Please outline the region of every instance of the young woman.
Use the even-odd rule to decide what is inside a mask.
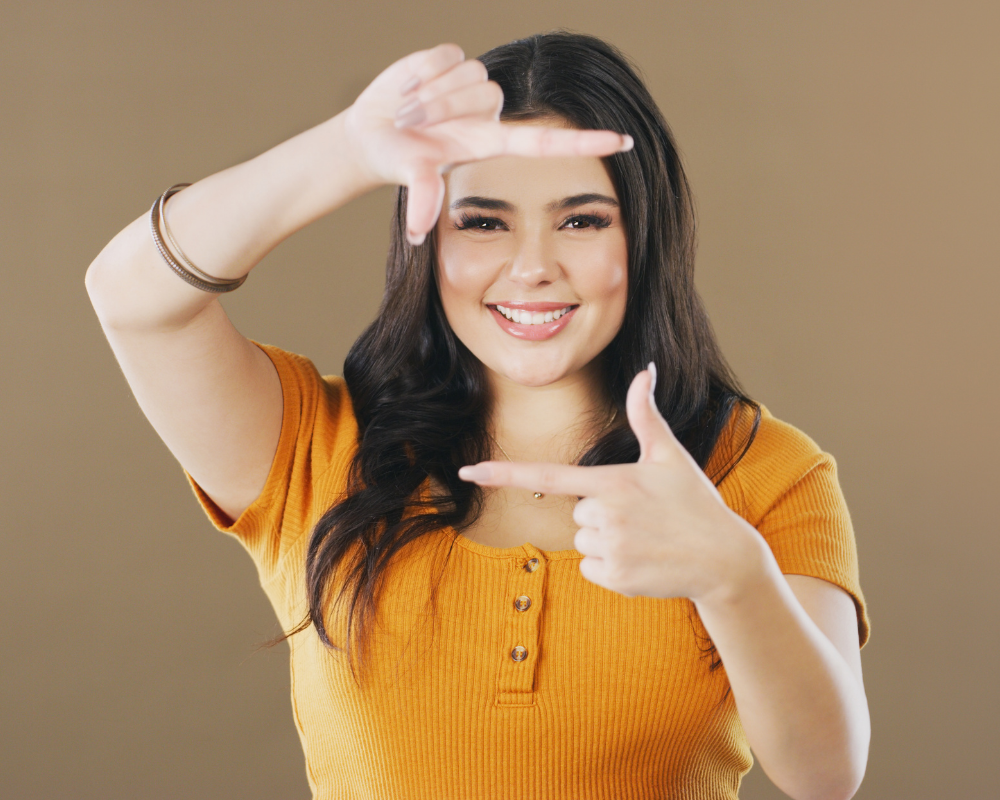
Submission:
[[[694,229],[690,195],[671,136],[652,98],[621,53],[597,38],[559,32],[515,41],[471,61],[453,44],[411,54],[383,71],[348,110],[247,162],[165,194],[103,250],[88,270],[86,287],[139,405],[183,466],[214,525],[238,537],[253,557],[291,645],[294,712],[315,797],[325,798],[735,797],[753,751],[772,780],[792,798],[849,798],[865,773],[870,728],[858,651],[869,635],[853,534],[831,455],[742,394],[719,352],[693,283]],[[376,319],[353,346],[341,377],[321,377],[308,359],[240,336],[216,301],[287,235],[383,183],[399,185],[384,299]]]

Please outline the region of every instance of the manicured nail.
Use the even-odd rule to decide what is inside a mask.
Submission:
[[[468,481],[482,481],[489,480],[493,475],[493,469],[487,465],[468,465],[460,468],[458,474],[461,479]]]
[[[422,244],[425,240],[427,234],[417,234],[407,231],[407,239],[412,246],[418,246]]]
[[[656,405],[654,392],[657,378],[657,374],[656,367],[654,362],[649,362],[647,369],[651,372],[651,379],[649,393],[650,399],[654,406]]]
[[[404,83],[400,89],[400,94],[405,96],[407,94],[415,90],[421,83],[419,76],[413,76],[405,83]]]
[[[426,111],[419,99],[415,99],[401,108],[397,111],[395,125],[398,129],[418,124],[426,119]]]
[[[626,152],[632,149],[634,145],[634,141],[631,136],[627,134],[623,134],[623,143],[620,148],[619,152]]]

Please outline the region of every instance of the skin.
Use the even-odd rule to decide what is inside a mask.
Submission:
[[[541,549],[578,548],[584,577],[623,595],[691,596],[723,659],[748,740],[768,776],[792,798],[850,798],[864,774],[870,730],[862,680],[855,613],[851,597],[834,585],[807,576],[782,576],[759,534],[726,509],[645,397],[652,375],[640,371],[628,396],[628,420],[643,446],[639,464],[586,468],[566,466],[603,422],[605,405],[595,358],[621,322],[624,263],[621,226],[594,232],[564,230],[544,207],[587,183],[610,187],[597,158],[633,146],[627,134],[501,124],[502,93],[482,67],[451,43],[401,58],[380,74],[349,109],[255,158],[200,180],[170,200],[170,226],[191,260],[218,278],[240,278],[286,237],[351,200],[385,184],[408,186],[407,226],[414,245],[439,224],[440,285],[454,329],[487,367],[494,402],[492,432],[519,463],[489,462],[486,474],[462,473],[491,492],[486,518],[514,520],[515,528],[470,532],[520,544],[527,529]],[[99,319],[138,403],[173,454],[226,516],[235,521],[259,496],[277,447],[283,414],[279,377],[265,354],[235,329],[215,296],[195,290],[164,268],[144,213],[106,245],[87,271],[86,285]],[[579,319],[547,343],[509,342],[481,306],[492,291],[580,301]],[[505,192],[515,208],[507,231],[482,241],[447,229],[448,198],[478,181],[478,192]],[[543,501],[525,501],[536,488],[547,493]],[[396,115],[417,100],[417,114]]]
[[[541,459],[578,451],[608,408],[597,358],[621,327],[627,298],[627,241],[615,189],[602,160],[595,157],[569,157],[535,160],[509,156],[455,167],[447,176],[443,210],[437,224],[437,282],[444,310],[456,335],[486,367],[494,406],[494,434],[508,453]],[[551,301],[578,306],[566,328],[545,341],[524,341],[502,330],[487,304],[517,301]],[[486,209],[481,206],[452,208],[472,197],[507,202],[511,209]],[[583,194],[607,197],[558,209],[552,206]],[[486,217],[479,226],[460,229],[463,214]],[[608,219],[607,228],[587,218],[594,215]]]
[[[579,570],[586,579],[627,596],[692,598],[723,660],[750,744],[767,774],[792,797],[833,799],[851,797],[864,774],[870,731],[853,601],[840,587],[809,576],[783,576],[763,536],[724,504],[717,490],[676,439],[648,396],[656,373],[646,369],[635,377],[627,400],[628,421],[641,443],[639,463],[598,467],[568,466],[587,439],[600,429],[608,403],[602,389],[599,355],[621,326],[627,297],[627,241],[619,209],[595,203],[556,212],[550,206],[563,198],[591,191],[617,200],[608,172],[599,158],[575,157],[537,161],[507,157],[455,167],[446,177],[442,212],[437,224],[437,280],[445,313],[456,335],[485,366],[492,394],[492,433],[515,463],[499,460],[463,468],[460,476],[483,485],[488,497],[482,518],[463,535],[494,547],[511,547],[524,543],[527,531],[541,549],[575,549],[584,555]],[[570,325],[550,339],[536,343],[511,336],[498,326],[488,305],[506,300],[551,300],[581,305]],[[509,210],[463,209],[488,218],[486,229],[460,230],[462,210],[451,207],[469,196],[508,202]],[[595,212],[611,216],[609,227],[572,230],[572,215]],[[529,499],[535,490],[546,493],[543,501]]]

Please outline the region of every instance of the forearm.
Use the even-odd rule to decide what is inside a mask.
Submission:
[[[236,278],[248,273],[269,251],[294,232],[378,185],[377,181],[359,168],[343,128],[343,113],[284,142],[250,160],[204,178],[171,197],[166,206],[170,230],[188,258],[202,270],[221,278]],[[148,211],[125,228],[101,252],[87,271],[87,288],[104,327],[125,328],[179,327],[187,323],[218,297],[184,283],[164,264],[151,239]]]
[[[853,796],[865,772],[870,734],[870,720],[863,686],[838,651],[807,614],[786,581],[766,544],[761,541],[757,566],[739,588],[726,596],[696,603],[700,616],[722,659],[748,740],[765,772],[778,787],[797,800],[841,800]]]

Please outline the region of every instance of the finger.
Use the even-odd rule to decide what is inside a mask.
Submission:
[[[629,150],[633,147],[632,137],[626,134],[621,134],[611,131],[583,130],[531,125],[503,125],[502,154],[535,157],[570,156],[604,156]]]
[[[619,469],[619,465],[589,467],[544,463],[492,462],[482,462],[476,465],[462,467],[459,471],[459,477],[482,485],[519,487],[549,494],[571,495],[580,497],[592,496],[609,488],[611,475]]]
[[[495,82],[486,82],[460,88],[423,103],[415,100],[401,107],[396,116],[396,127],[423,127],[458,118],[480,116],[488,120],[495,120],[499,115],[503,102],[503,92]]]
[[[416,99],[423,103],[428,103],[448,93],[472,86],[485,84],[489,80],[488,71],[484,64],[476,59],[466,59],[454,65],[450,68],[432,78],[421,83],[419,87],[407,95],[407,100]]]
[[[428,232],[434,227],[444,200],[445,186],[442,176],[434,168],[424,168],[414,173],[407,183],[407,237],[410,244],[416,246],[422,244]]]
[[[463,50],[457,44],[445,43],[430,49],[415,52],[397,62],[400,68],[398,78],[400,89],[400,94],[404,95],[414,91],[427,82],[463,61],[465,57]]]
[[[599,530],[589,527],[580,527],[574,535],[574,548],[584,555],[596,558],[602,558],[605,552],[606,538]]]
[[[678,447],[683,449],[676,439],[668,424],[657,408],[653,391],[655,384],[655,365],[651,362],[648,368],[637,373],[630,386],[626,400],[626,411],[630,426],[637,438],[640,446],[640,454],[639,463],[650,462],[664,462],[676,456]]]
[[[602,527],[606,522],[606,516],[600,500],[595,497],[585,497],[577,502],[574,508],[572,516],[574,521],[582,527],[586,527],[598,529]]]

